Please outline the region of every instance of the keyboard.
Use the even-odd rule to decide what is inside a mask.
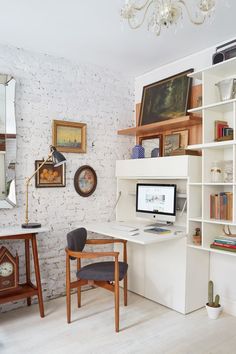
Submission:
[[[114,224],[113,226],[112,224],[112,229],[118,230],[121,231],[130,233],[137,232],[139,229],[135,227],[128,226],[126,225]]]

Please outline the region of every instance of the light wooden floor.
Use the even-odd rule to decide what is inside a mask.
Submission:
[[[0,315],[0,354],[7,354],[78,354],[101,354],[129,353],[136,354],[140,353],[165,354],[236,354],[236,318],[228,315],[224,314],[217,320],[209,320],[204,309],[195,312],[187,316],[182,315],[134,294],[129,294],[129,305],[126,309],[121,304],[120,326],[121,330],[118,334],[114,332],[114,317],[113,298],[112,294],[102,289],[94,289],[82,293],[82,308],[78,310],[75,305],[75,295],[73,295],[72,318],[73,322],[69,325],[66,323],[65,298],[61,298],[45,303],[46,315],[45,319],[40,319],[37,305],[12,311]]]

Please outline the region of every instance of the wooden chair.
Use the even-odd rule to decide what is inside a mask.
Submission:
[[[119,332],[119,281],[124,280],[124,305],[127,306],[127,271],[128,267],[127,260],[127,253],[126,240],[114,239],[91,239],[87,240],[87,231],[83,228],[79,228],[67,234],[67,242],[68,246],[66,249],[66,288],[67,310],[67,322],[71,323],[71,289],[77,288],[78,307],[81,307],[81,286],[86,284],[98,286],[113,292],[115,300],[115,328],[116,332]],[[110,244],[113,243],[123,243],[123,262],[118,261],[119,252],[83,252],[85,244],[94,245]],[[107,261],[94,263],[81,267],[81,259],[93,258],[97,258],[100,257],[114,257],[115,261]],[[77,259],[77,281],[71,281],[70,260],[74,260]]]

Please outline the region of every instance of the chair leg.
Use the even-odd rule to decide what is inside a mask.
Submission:
[[[77,303],[79,309],[81,306],[81,286],[78,286],[77,291]],[[77,259],[77,271],[79,271],[81,267],[81,260],[79,259]]]
[[[127,274],[124,278],[123,284],[124,298],[124,306],[127,306]]]
[[[70,261],[68,255],[66,258],[66,294],[67,312],[67,323],[70,323],[71,321],[71,298],[70,281]]]
[[[70,291],[69,289],[69,293],[67,289],[66,293],[67,309],[67,323],[69,324],[71,321],[71,296]]]
[[[82,307],[81,306],[81,286],[78,286],[77,291],[77,300],[78,308]]]
[[[116,332],[119,332],[119,268],[118,257],[115,262],[115,328]]]

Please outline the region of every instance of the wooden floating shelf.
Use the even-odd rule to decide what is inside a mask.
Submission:
[[[191,126],[202,124],[202,117],[192,116],[183,116],[177,118],[169,119],[164,121],[148,124],[149,125],[140,126],[129,128],[118,130],[118,135],[139,136],[144,136],[148,134],[154,134],[168,130],[178,130],[182,128],[187,128]]]

